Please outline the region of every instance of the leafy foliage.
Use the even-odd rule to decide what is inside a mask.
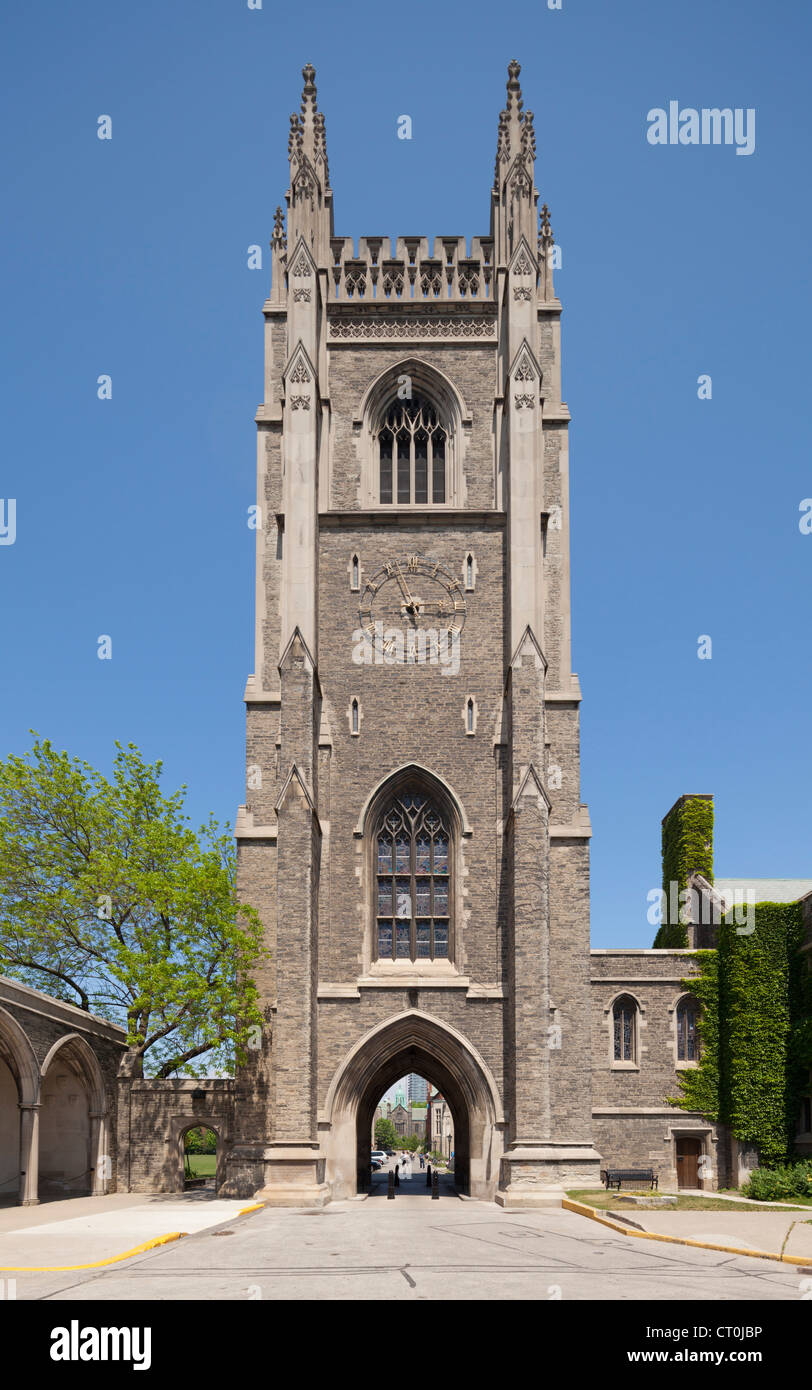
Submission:
[[[717,1122],[720,1118],[720,1048],[719,959],[716,949],[697,952],[695,958],[701,970],[700,976],[683,979],[682,985],[698,1002],[701,1010],[699,1027],[700,1047],[699,1066],[687,1069],[680,1073],[681,1097],[669,1099],[671,1103],[688,1110],[699,1111]]]
[[[754,1170],[748,1182],[742,1190],[745,1195],[759,1201],[790,1201],[798,1197],[812,1198],[812,1158],[787,1165],[781,1165],[766,1169],[758,1168]]]
[[[701,976],[683,982],[701,1003],[703,1011],[700,1026],[702,1046],[698,1068],[680,1074],[682,1094],[674,1103],[729,1124],[736,1139],[757,1146],[762,1164],[771,1168],[781,1164],[791,1152],[800,1106],[812,1063],[812,981],[800,950],[803,938],[801,905],[765,902],[755,905],[753,932],[741,932],[732,913],[720,923],[718,951],[697,952]]]
[[[197,1154],[215,1154],[217,1147],[217,1136],[215,1131],[207,1127],[193,1128],[186,1133],[184,1147],[186,1153]]]
[[[689,876],[695,871],[713,883],[713,841],[714,809],[711,797],[687,796],[679,800],[664,819],[662,827],[662,854],[663,888],[666,905],[671,903],[671,884],[677,884],[677,895],[685,890]],[[686,926],[678,919],[672,922],[666,915],[655,937],[654,948],[687,948],[688,938]]]
[[[379,1117],[375,1124],[375,1140],[379,1148],[384,1149],[394,1149],[399,1146],[400,1139],[391,1120],[385,1117]]]
[[[231,1068],[263,1024],[249,972],[264,952],[261,923],[255,911],[235,898],[235,842],[212,818],[196,835],[183,811],[185,788],[167,797],[160,790],[161,763],[148,764],[134,745],[117,745],[112,780],[37,737],[31,753],[0,762],[0,969],[39,989],[126,1027],[129,1072],[142,1075],[145,1056],[157,1076]]]

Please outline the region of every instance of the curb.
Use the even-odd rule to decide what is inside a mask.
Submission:
[[[706,1242],[689,1238],[683,1238],[659,1233],[633,1229],[599,1213],[596,1209],[564,1197],[562,1207],[575,1213],[589,1218],[625,1236],[710,1250],[797,1265],[808,1265],[812,1263],[812,1256],[795,1256]]]
[[[10,1266],[0,1266],[0,1272],[61,1272],[104,1267],[127,1259],[184,1237],[188,1233],[182,1232],[174,1232],[163,1235],[141,1244],[124,1253],[101,1260],[89,1263],[64,1266],[36,1266],[32,1267]]]

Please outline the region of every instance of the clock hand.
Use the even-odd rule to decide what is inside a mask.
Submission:
[[[407,607],[407,611],[413,611],[414,607],[414,602],[404,583],[399,564],[395,569],[395,574],[398,580],[402,592],[406,601]]]

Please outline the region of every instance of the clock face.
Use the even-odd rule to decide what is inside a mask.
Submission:
[[[464,624],[466,611],[464,594],[457,579],[439,562],[413,554],[384,564],[368,581],[361,598],[359,614],[362,627],[373,637],[381,630],[377,625],[406,631],[433,630],[439,633],[459,634]]]

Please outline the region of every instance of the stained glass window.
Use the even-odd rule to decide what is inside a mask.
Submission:
[[[410,789],[394,797],[381,817],[376,837],[376,908],[378,957],[389,959],[448,959],[450,946],[450,837],[447,824],[435,805],[420,791]]]
[[[627,997],[623,997],[615,1002],[613,1010],[613,1053],[615,1061],[636,1061],[636,1006],[633,1000]]]

